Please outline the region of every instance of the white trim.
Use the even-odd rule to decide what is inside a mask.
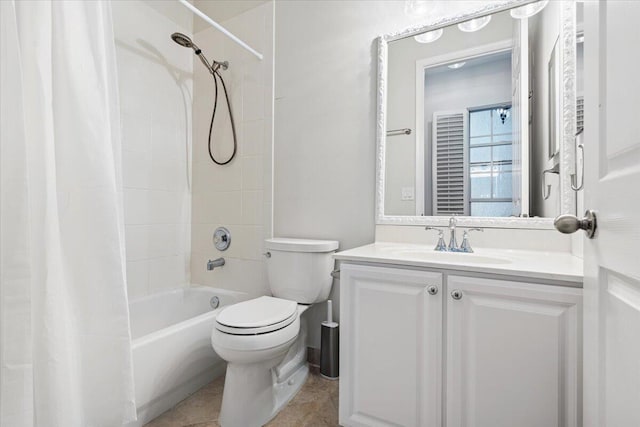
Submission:
[[[521,81],[521,118],[520,128],[521,150],[521,211],[531,213],[531,196],[531,149],[532,145],[530,127],[530,117],[532,117],[532,112],[530,111],[529,92],[531,89],[529,87],[531,76],[527,72],[526,81]],[[529,65],[531,47],[528,39],[526,53],[520,58],[521,68],[530,69],[530,63]],[[529,29],[528,20],[522,20],[521,25],[527,28],[524,30],[528,34]],[[526,65],[521,65],[526,62]],[[522,45],[520,49],[522,52]]]
[[[554,218],[543,218],[539,217],[529,218],[501,217],[457,217],[457,223],[459,227],[499,228],[518,229],[554,229],[553,222]],[[400,216],[386,215],[382,218],[378,218],[376,225],[394,225],[447,227],[449,222],[449,218],[444,216]]]
[[[560,173],[560,207],[561,213],[567,213],[576,214],[577,206],[576,192],[572,190],[570,175],[576,172],[576,146],[575,142],[576,134],[576,66],[577,62],[576,53],[576,6],[575,1],[563,1],[561,11],[561,24],[560,41],[562,45],[560,52],[561,75],[560,88],[560,111],[562,112],[560,158],[559,157],[560,170],[567,173]]]
[[[416,156],[415,161],[416,165],[415,188],[415,212],[418,217],[424,215],[425,200],[424,171],[425,154],[424,150],[425,142],[424,102],[424,68],[426,67],[421,66],[421,62],[426,60],[416,60],[415,83],[415,110],[416,114],[415,127],[415,150]]]
[[[247,50],[261,60],[263,59],[263,55],[251,47],[246,43],[222,26],[212,19],[207,15],[191,4],[185,0],[178,0],[181,4],[215,28],[224,34],[228,37],[233,41],[242,47]]]
[[[454,52],[423,59],[416,61],[416,64],[420,63],[424,68],[428,68],[453,62],[458,62],[462,60],[468,60],[491,54],[499,53],[512,50],[512,41],[508,39],[495,42],[471,48],[460,50]]]
[[[513,84],[511,104],[512,120],[517,122],[517,126],[512,129],[514,145],[518,151],[513,154],[512,170],[519,174],[519,182],[515,181],[513,183],[519,183],[518,188],[513,187],[514,204],[519,200],[519,212],[531,213],[530,204],[531,198],[530,183],[531,179],[530,172],[530,149],[531,145],[530,134],[530,89],[531,73],[528,72],[529,66],[530,50],[528,36],[528,20],[519,20],[514,27],[514,44],[512,56],[512,80]],[[527,74],[523,74],[522,70],[527,70]],[[518,73],[516,78],[514,72]]]
[[[419,225],[446,226],[449,222],[447,217],[406,216],[384,215],[384,194],[385,178],[384,174],[386,142],[386,103],[388,42],[404,38],[489,14],[495,13],[536,1],[537,0],[506,0],[498,4],[479,3],[479,7],[473,12],[443,18],[430,24],[406,29],[400,32],[378,36],[378,68],[376,141],[377,139],[376,164],[376,205],[375,212],[377,225]],[[563,156],[561,156],[561,170],[572,171],[575,166],[573,159],[575,157],[573,140],[575,135],[575,101],[570,98],[576,94],[569,89],[575,86],[575,3],[571,1],[563,1],[562,32],[563,47],[571,49],[563,58],[562,64],[563,76],[563,123],[564,127],[563,144]],[[495,228],[541,229],[553,229],[553,218],[514,218],[459,217],[458,222],[460,226]],[[568,172],[566,177],[561,177],[561,212],[575,214],[575,195],[564,195],[568,188],[572,194]],[[567,137],[571,128],[571,138]],[[569,14],[572,9],[573,17]],[[569,203],[572,198],[574,203]]]
[[[482,56],[507,51],[512,49],[512,44],[510,39],[500,41],[481,46],[475,47],[433,57],[416,60],[415,65],[416,94],[415,105],[416,116],[415,125],[416,180],[415,187],[415,209],[416,215],[420,216],[424,214],[424,178],[425,173],[424,168],[424,131],[425,127],[424,118],[424,69],[455,61],[467,59],[471,59]]]

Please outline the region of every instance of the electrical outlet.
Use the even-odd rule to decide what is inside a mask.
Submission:
[[[415,188],[413,187],[402,187],[401,192],[401,200],[406,201],[411,201],[415,199]]]

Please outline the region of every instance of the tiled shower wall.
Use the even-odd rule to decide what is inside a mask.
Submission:
[[[229,62],[229,69],[221,72],[229,91],[238,139],[238,154],[227,166],[216,165],[208,158],[207,141],[213,103],[214,87],[213,78],[197,60],[194,64],[193,141],[193,188],[191,283],[247,292],[253,296],[269,294],[264,261],[264,239],[272,235],[272,215],[273,71],[273,2],[269,2],[221,23],[228,29],[265,56],[261,61],[210,27],[195,34],[195,41],[209,59]],[[225,161],[231,153],[233,142],[224,95],[220,92],[213,134],[213,151],[217,158]],[[212,240],[213,231],[219,226],[225,226],[231,231],[231,247],[223,253],[215,249]],[[206,271],[206,260],[225,257],[226,265],[213,271]]]
[[[134,0],[125,2],[112,2],[119,78],[121,111],[125,224],[128,289],[130,298],[189,284],[191,216],[190,170],[193,52],[174,44],[169,35],[177,31],[191,34],[192,16],[177,3],[173,4]]]

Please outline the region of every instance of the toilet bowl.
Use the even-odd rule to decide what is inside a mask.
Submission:
[[[219,422],[224,427],[256,427],[266,424],[299,390],[308,375],[306,360],[306,323],[302,315],[311,304],[327,300],[332,282],[330,275],[333,265],[332,253],[338,248],[338,242],[301,239],[280,239],[268,239],[264,244],[269,252],[267,263],[269,283],[273,296],[264,296],[229,306],[220,311],[216,319],[211,338],[212,345],[217,354],[228,363]]]

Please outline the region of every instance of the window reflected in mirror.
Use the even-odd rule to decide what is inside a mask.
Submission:
[[[470,212],[471,216],[481,216],[498,217],[509,216],[513,214],[512,163],[512,141],[510,112],[510,104],[497,108],[469,109],[469,154]]]

